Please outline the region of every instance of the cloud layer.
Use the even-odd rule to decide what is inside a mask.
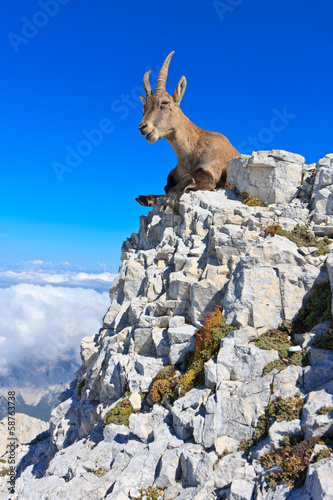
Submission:
[[[98,273],[81,271],[74,271],[66,269],[39,269],[35,266],[30,268],[13,270],[14,269],[0,269],[0,289],[21,283],[26,283],[30,284],[43,285],[50,284],[56,286],[91,288],[101,293],[107,291],[110,287],[114,279],[115,275],[108,272],[102,272]]]
[[[12,365],[26,365],[31,359],[31,365],[35,366],[37,361],[43,365],[56,363],[65,353],[72,352],[75,359],[79,362],[79,350],[80,342],[83,337],[92,335],[98,332],[104,315],[109,305],[109,296],[107,292],[100,293],[93,289],[73,288],[48,284],[44,286],[27,283],[21,283],[5,288],[0,288],[0,377],[10,377]],[[92,283],[96,278],[82,275],[82,281]],[[43,280],[46,276],[38,278]]]

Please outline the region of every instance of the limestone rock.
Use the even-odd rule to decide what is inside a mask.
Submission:
[[[139,393],[133,393],[129,398],[129,402],[131,406],[131,408],[135,411],[139,411],[141,408],[141,397]]]
[[[260,350],[253,343],[262,333],[293,317],[312,290],[313,285],[332,278],[333,261],[330,256],[314,257],[311,247],[300,248],[282,236],[266,236],[265,227],[276,223],[289,230],[298,224],[307,224],[319,234],[331,234],[333,225],[332,155],[328,155],[316,165],[305,165],[302,156],[276,150],[236,158],[229,162],[229,178],[239,190],[260,198],[270,206],[254,207],[244,205],[236,189],[183,193],[177,211],[162,209],[162,198],[147,215],[140,217],[140,230],[125,241],[122,248],[122,265],[110,291],[110,307],[103,320],[103,328],[82,340],[81,349],[82,365],[59,406],[53,410],[50,425],[50,437],[45,433],[32,444],[24,443],[20,449],[17,485],[17,500],[47,498],[51,500],[58,498],[126,500],[137,497],[141,487],[155,486],[164,489],[164,500],[212,500],[216,498],[264,500],[330,498],[331,460],[323,460],[310,466],[305,486],[298,491],[282,484],[270,491],[258,459],[263,453],[280,446],[284,436],[316,436],[332,429],[332,414],[318,415],[319,407],[332,405],[333,360],[330,352],[312,348],[311,343],[327,329],[327,324],[318,325],[310,332],[303,332],[296,337],[298,344],[308,351],[311,365],[306,367],[290,365],[284,370],[275,369],[263,377],[263,368],[278,357],[277,351]],[[222,339],[217,359],[210,359],[204,364],[205,387],[195,387],[171,404],[171,397],[165,399],[164,406],[152,403],[148,395],[141,404],[140,392],[147,393],[155,376],[165,365],[174,364],[182,372],[185,353],[195,348],[195,328],[201,328],[205,318],[217,306],[222,306],[227,320],[239,328]],[[259,420],[269,402],[294,395],[300,391],[306,400],[301,420],[270,423],[267,438],[252,449],[249,458],[237,450],[242,440],[252,438]],[[103,426],[104,415],[128,395],[134,412],[129,419],[129,426],[110,424]],[[78,385],[84,381],[84,387],[78,396]],[[7,493],[0,484],[0,496]]]
[[[290,202],[301,184],[302,172],[302,167],[304,163],[304,159],[302,156],[277,150],[270,151],[260,151],[249,156],[239,156],[229,161],[227,166],[228,178],[233,185],[241,192],[246,192],[252,197],[258,197],[261,202],[267,204]]]
[[[224,313],[228,322],[240,327],[250,325],[264,332],[270,328],[276,328],[285,320],[291,320],[300,308],[304,297],[318,279],[319,273],[317,268],[308,264],[298,252],[295,244],[281,236],[274,236],[255,246],[241,259],[232,275],[227,291],[223,300]]]
[[[316,499],[330,500],[332,498],[333,484],[333,461],[330,459],[326,459],[310,465],[308,470],[305,487],[308,492],[311,498]]]

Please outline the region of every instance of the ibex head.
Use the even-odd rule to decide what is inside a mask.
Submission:
[[[184,94],[186,87],[186,78],[183,76],[180,80],[174,92],[173,97],[166,92],[166,83],[170,61],[174,53],[173,50],[167,57],[163,64],[158,77],[155,93],[153,93],[149,81],[150,70],[145,73],[143,81],[146,97],[140,96],[142,102],[144,106],[143,111],[144,116],[140,123],[139,128],[142,135],[146,136],[146,140],[150,143],[154,143],[161,138],[166,138],[172,134],[177,126],[178,117],[180,112],[179,104]]]

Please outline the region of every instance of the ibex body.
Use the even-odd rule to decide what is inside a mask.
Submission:
[[[164,62],[159,74],[155,93],[153,94],[149,81],[149,70],[144,76],[144,86],[146,97],[140,96],[144,106],[143,111],[144,116],[139,126],[140,131],[149,143],[153,143],[162,138],[168,139],[178,158],[178,165],[169,173],[165,189],[164,205],[175,207],[186,189],[205,190],[212,190],[217,187],[231,188],[231,184],[227,181],[226,168],[228,160],[239,155],[238,151],[234,148],[226,137],[219,133],[209,132],[198,127],[185,116],[179,106],[186,88],[186,80],[184,76],[180,80],[173,95],[169,95],[166,91],[166,82],[170,60],[175,52],[171,52]],[[139,196],[136,200],[143,206],[153,206],[156,202],[157,198],[164,195]]]

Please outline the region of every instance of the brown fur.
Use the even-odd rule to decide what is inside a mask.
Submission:
[[[183,76],[178,84],[173,96],[169,95],[165,89],[165,85],[168,68],[173,53],[171,53],[166,60],[160,72],[162,84],[158,81],[156,93],[152,94],[148,78],[150,73],[145,75],[144,81],[146,93],[146,97],[140,97],[144,105],[143,112],[144,116],[140,123],[139,127],[141,134],[145,136],[148,142],[153,143],[162,138],[167,139],[178,157],[178,164],[169,174],[165,191],[164,205],[176,206],[181,196],[186,189],[205,190],[212,190],[218,187],[229,188],[233,187],[227,179],[226,168],[228,160],[239,155],[238,151],[234,148],[226,137],[219,133],[209,132],[198,127],[185,116],[179,106],[186,87],[186,80]],[[153,206],[161,195],[149,195],[145,196],[140,196],[136,199],[142,206]]]

